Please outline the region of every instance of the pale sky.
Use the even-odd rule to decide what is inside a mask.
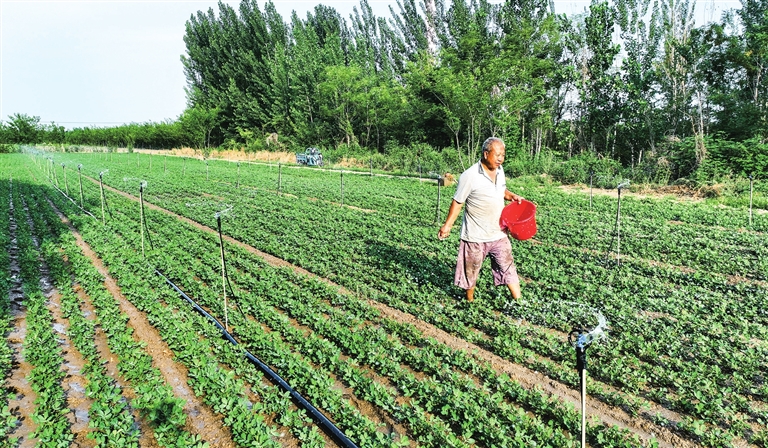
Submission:
[[[115,126],[123,123],[171,120],[176,119],[186,107],[185,87],[186,83],[180,58],[185,52],[184,38],[186,21],[199,10],[218,9],[218,1],[146,0],[0,0],[0,120],[6,120],[10,114],[21,113],[40,117],[42,123],[54,122],[67,128],[90,126]],[[319,3],[334,7],[346,20],[360,1],[330,0],[277,1],[274,5],[285,21],[289,21],[291,12],[295,9],[302,18]],[[699,12],[707,11],[706,21],[719,18],[721,9],[740,7],[737,0],[699,0]],[[556,0],[557,13],[579,12],[589,5],[589,0]],[[368,0],[376,16],[389,17],[389,4],[397,9],[395,0]],[[236,9],[240,0],[222,0]],[[259,6],[263,9],[264,1],[259,1]]]

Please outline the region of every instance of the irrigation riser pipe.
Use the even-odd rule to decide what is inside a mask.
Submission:
[[[358,448],[356,444],[352,441],[320,411],[310,403],[299,393],[295,390],[281,377],[262,361],[247,350],[242,350],[248,360],[268,376],[271,381],[279,385],[283,390],[287,391],[296,402],[307,411],[308,414],[323,428],[342,446],[348,448]],[[193,309],[205,317],[215,325],[226,339],[235,346],[239,345],[238,341],[225,329],[218,320],[206,311],[176,285],[158,270],[154,272],[164,279],[169,286],[191,305]]]
[[[105,224],[105,199],[104,195],[103,182],[101,172],[99,176],[100,192],[101,206],[102,218],[102,222],[104,226]]]
[[[65,183],[65,190],[68,197],[69,195],[68,183],[65,166],[66,165],[62,164],[63,175]]]
[[[63,196],[72,202],[76,207],[78,207],[77,203],[70,197],[67,195],[60,189],[54,185],[52,180],[50,178],[49,180],[52,184],[51,186]],[[93,214],[86,210],[82,207],[79,207],[84,213],[91,217],[95,220],[97,220],[97,219]]]
[[[78,169],[79,184],[80,200],[80,206],[82,210],[84,207],[84,202],[83,197],[84,199],[82,184],[81,166],[79,166]]]
[[[226,277],[225,258],[224,251],[223,238],[221,228],[221,217],[217,213],[217,225],[219,236],[220,245],[221,265],[222,280],[223,294],[223,307],[225,323],[225,330],[229,332],[228,323],[228,309],[227,305],[226,284]]]
[[[443,184],[443,180],[442,176],[438,176],[437,185],[437,194],[436,211],[435,222],[436,224],[439,220],[440,216],[440,211],[441,189],[441,185]]]
[[[618,189],[618,194],[617,217],[617,222],[616,226],[617,230],[617,266],[620,262],[620,216],[621,194],[621,189]]]
[[[750,190],[749,211],[749,225],[751,228],[752,224],[752,215],[753,195],[753,176],[751,175],[749,176],[750,182]]]
[[[145,255],[144,232],[144,219],[143,196],[143,185],[140,185],[140,226],[141,242],[142,258],[146,258]]]

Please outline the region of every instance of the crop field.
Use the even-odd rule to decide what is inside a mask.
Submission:
[[[30,148],[26,154],[0,155],[0,214],[10,217],[2,232],[0,325],[3,329],[0,446],[325,447],[580,447],[581,387],[569,334],[576,327],[594,327],[600,314],[607,320],[607,336],[588,348],[586,443],[592,447],[767,447],[768,435],[768,213],[668,198],[622,194],[620,213],[616,196],[568,192],[542,178],[507,179],[509,189],[537,203],[538,232],[532,240],[513,242],[513,252],[522,283],[523,300],[514,303],[506,288],[493,287],[489,264],[484,266],[472,304],[453,283],[459,224],[445,242],[436,239],[456,186],[439,187],[434,179],[403,178],[281,165],[240,163],[132,153],[43,153]]]

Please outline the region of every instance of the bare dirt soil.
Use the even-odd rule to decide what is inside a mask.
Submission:
[[[78,246],[92,263],[105,280],[104,285],[113,296],[118,300],[121,311],[129,317],[129,324],[134,330],[134,336],[146,344],[145,348],[153,360],[153,366],[159,369],[165,380],[173,389],[176,396],[185,400],[184,412],[189,417],[186,421],[186,430],[191,433],[200,435],[202,439],[208,442],[213,446],[225,448],[234,446],[229,430],[223,426],[222,418],[213,413],[192,390],[188,383],[188,373],[186,368],[173,360],[173,354],[156,329],[150,324],[145,315],[134,306],[122,293],[119,287],[99,258],[67,219],[53,204],[49,202],[64,223],[68,225],[76,240]]]
[[[29,437],[38,427],[28,415],[34,407],[35,394],[27,379],[34,366],[25,361],[22,351],[24,341],[26,337],[26,318],[24,302],[24,296],[19,259],[19,250],[16,233],[18,225],[14,217],[14,202],[10,201],[9,233],[11,244],[9,251],[10,272],[12,284],[9,296],[11,312],[13,319],[13,329],[6,337],[13,353],[11,376],[6,379],[5,386],[14,394],[8,402],[11,413],[19,419],[18,425],[9,436],[18,438],[20,448],[35,447],[34,439]]]

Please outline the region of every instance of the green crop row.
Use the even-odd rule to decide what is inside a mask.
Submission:
[[[434,189],[412,181],[385,182],[378,178],[354,177],[361,185],[346,190],[345,202],[376,213],[332,205],[333,198],[305,193],[304,199],[274,193],[274,170],[251,168],[251,185],[245,179],[237,189],[230,183],[205,181],[205,171],[192,171],[190,159],[186,177],[173,170],[136,170],[128,165],[112,164],[106,181],[135,195],[139,177],[149,180],[148,199],[211,227],[215,211],[234,205],[225,233],[422,319],[569,384],[575,385],[571,353],[563,337],[547,329],[567,332],[572,324],[570,301],[601,309],[610,320],[612,340],[591,350],[590,375],[625,392],[621,396],[596,386],[591,389],[608,401],[638,409],[646,399],[727,429],[732,435],[759,438],[746,427],[766,419],[766,389],[760,373],[766,371],[766,339],[765,288],[754,283],[730,282],[725,275],[764,275],[765,241],[758,233],[737,231],[745,222],[735,211],[697,205],[688,209],[674,203],[627,199],[621,208],[627,217],[626,235],[638,239],[660,228],[649,244],[637,244],[642,256],[631,253],[620,268],[583,249],[604,251],[615,216],[615,201],[595,198],[593,211],[588,210],[588,200],[544,188],[525,186],[522,194],[539,202],[540,239],[547,244],[515,244],[520,273],[529,279],[523,289],[532,302],[509,309],[504,294],[492,289],[486,276],[478,283],[478,296],[484,307],[467,307],[454,299],[459,295],[450,285],[455,246],[436,242],[427,214],[419,214],[428,202],[434,206]],[[325,183],[330,195],[339,178],[312,172],[312,182]],[[699,423],[679,424],[697,439]],[[705,435],[718,441],[728,439],[716,427]],[[667,261],[672,254],[672,267],[657,266],[643,259]],[[397,205],[405,199],[415,206],[411,215]],[[416,186],[411,197],[401,195],[405,183]],[[365,192],[356,203],[350,195],[357,189]],[[698,269],[675,268],[674,263],[689,263]],[[375,196],[381,205],[364,203],[367,196]],[[756,218],[753,228],[762,232],[762,217]],[[678,240],[698,239],[693,245],[679,244]],[[376,186],[376,192],[367,191],[363,181]],[[636,250],[631,246],[623,239],[622,248]],[[668,223],[664,220],[683,221],[685,225]],[[517,323],[520,317],[536,324]],[[317,196],[325,202],[305,200]],[[719,226],[705,231],[707,223]]]
[[[336,357],[332,355],[323,356],[317,360],[312,354],[322,352],[323,344],[311,336],[308,340],[303,333],[287,324],[282,320],[274,315],[274,312],[270,313],[267,308],[261,307],[256,307],[260,312],[254,315],[261,321],[266,323],[274,330],[280,327],[280,333],[284,335],[283,337],[289,339],[292,344],[300,344],[297,350],[303,353],[309,353],[309,358],[316,362],[322,364],[324,360],[329,362],[329,368],[333,369],[339,362],[332,362]],[[263,296],[254,299],[248,302],[251,306],[255,306],[260,303],[266,298],[277,303],[284,302],[284,308],[287,313],[289,308],[291,313],[295,313],[297,309],[307,308],[300,305],[305,301],[309,301],[312,297],[300,294],[299,291],[285,292],[285,284],[281,287],[277,284],[271,285],[276,279],[265,279],[260,280],[261,285],[251,285],[248,289],[252,290],[257,287],[264,292]],[[169,269],[179,266],[187,267],[195,264],[195,257],[204,257],[209,256],[207,271],[208,275],[204,275],[205,270],[202,272],[196,272],[195,275],[200,276],[202,280],[211,283],[216,281],[216,274],[209,264],[215,264],[216,260],[216,256],[210,256],[213,252],[210,248],[198,247],[199,245],[187,246],[182,249],[182,245],[178,245],[173,255],[169,256],[168,251],[165,252],[164,257],[173,260],[173,266],[169,266]],[[525,432],[522,428],[526,426],[536,431],[536,427],[540,430],[547,427],[540,423],[530,422],[526,423],[527,418],[523,417],[523,422],[518,421],[520,417],[515,417],[515,422],[518,429],[515,436],[525,438]],[[466,425],[481,425],[475,430],[487,438],[499,433],[499,430],[484,429],[483,426],[486,419],[482,418],[478,418],[464,423]],[[171,222],[166,219],[159,227],[164,233],[159,239],[165,241],[172,239],[174,234],[178,233],[177,229],[173,227]],[[400,385],[404,388],[419,389],[419,382],[415,381],[413,377],[396,369],[400,374]],[[443,395],[429,389],[421,390],[421,398],[429,400],[430,397],[439,397]],[[343,367],[336,367],[336,371],[342,377],[346,379],[353,375],[354,368],[350,369],[348,366],[345,370],[338,370]],[[410,362],[418,364],[418,360],[426,354],[419,352],[410,356]],[[547,433],[538,435],[539,441],[552,439],[552,433]],[[349,333],[349,329],[345,329],[342,325],[334,328],[336,332]],[[385,360],[392,369],[399,361],[395,359],[391,361]],[[246,332],[248,338],[251,338],[253,333],[258,330],[249,326],[250,331]],[[248,271],[253,272],[262,270],[262,266],[252,266]],[[569,419],[572,428],[576,418],[575,414],[571,413]],[[474,399],[470,399],[469,402],[474,402],[479,398],[481,403],[484,395],[478,395]],[[555,405],[554,410],[568,416],[568,411],[563,410],[557,411],[557,405]],[[127,216],[121,216],[120,222],[124,222],[130,218]],[[471,396],[479,392],[471,392],[471,386],[469,392],[461,392]],[[559,442],[555,442],[555,445],[569,444],[563,440]],[[349,324],[349,320],[346,318],[341,318],[338,320]],[[544,400],[531,400],[531,403],[542,403]],[[462,388],[470,387],[460,380],[456,380],[463,384]],[[153,223],[162,218],[153,216]],[[197,253],[196,255],[184,256],[188,252]],[[193,289],[195,284],[192,280],[188,282]],[[523,395],[517,390],[513,394],[517,396]],[[450,409],[450,402],[445,402],[444,405],[449,407],[445,409]],[[401,413],[395,416],[402,418],[402,410],[397,410]],[[364,378],[364,376],[359,374],[354,378]],[[396,407],[391,404],[384,408],[391,408]],[[204,290],[200,290],[201,295],[206,295]],[[346,347],[345,353],[349,353],[350,348]],[[326,312],[321,315],[328,317],[329,313]],[[395,402],[393,398],[390,398],[389,403]],[[495,442],[486,440],[486,442],[492,444]],[[269,287],[262,283],[269,282]],[[181,238],[186,242],[189,238]],[[434,374],[439,375],[439,372],[431,372]],[[210,304],[215,307],[215,301]],[[456,421],[455,415],[451,421]],[[305,317],[311,321],[312,317]],[[337,338],[344,339],[344,335]],[[267,294],[266,291],[271,291],[271,294]],[[536,409],[540,412],[544,409]],[[249,312],[254,312],[254,310],[249,310]],[[375,347],[371,345],[371,350]],[[371,309],[367,310],[370,314]],[[243,322],[247,325],[249,322]],[[379,353],[380,349],[375,352]],[[430,407],[434,407],[433,403]],[[321,314],[314,314],[317,316]],[[512,422],[507,421],[508,424]]]
[[[307,418],[303,411],[296,411],[275,386],[260,385],[263,376],[241,365],[236,377],[233,372],[220,369],[215,354],[226,356],[230,359],[242,359],[242,353],[225,343],[221,344],[208,323],[193,320],[188,312],[182,312],[159,305],[158,299],[178,305],[178,300],[159,279],[146,270],[146,265],[138,259],[135,251],[132,256],[133,260],[122,259],[125,249],[124,245],[110,236],[105,237],[100,224],[89,228],[90,223],[86,220],[79,223],[90,241],[99,243],[94,247],[102,253],[110,268],[115,270],[120,283],[129,287],[124,288],[127,298],[148,315],[150,322],[159,329],[164,339],[175,353],[176,359],[185,364],[189,371],[190,383],[196,393],[202,395],[213,410],[224,415],[224,423],[231,428],[234,440],[240,445],[276,446],[274,439],[281,433],[275,428],[270,426],[260,411],[266,410],[278,413],[280,422],[289,426],[304,446],[323,446],[323,442],[315,428],[307,425]],[[238,379],[244,370],[254,382],[253,391],[259,394],[261,401],[255,403],[248,400],[242,380]],[[196,334],[201,331],[208,331],[208,339],[200,340]],[[177,446],[192,446],[180,439]],[[78,254],[69,252],[69,257],[80,258]],[[59,202],[58,206],[67,207],[66,202]]]
[[[12,191],[14,200],[13,219],[17,224],[16,237],[19,249],[19,260],[24,293],[26,329],[22,353],[25,360],[34,367],[26,378],[36,395],[35,407],[29,415],[38,427],[30,436],[37,439],[39,446],[52,447],[61,447],[68,446],[75,436],[70,431],[70,424],[66,416],[70,411],[67,407],[62,381],[66,374],[62,369],[63,361],[61,348],[54,332],[51,313],[46,306],[47,299],[42,290],[44,270],[40,253],[40,243],[30,227],[30,220],[20,183],[16,182]]]
[[[10,225],[12,220],[8,219],[8,225],[0,228],[0,247],[4,250],[0,250],[0,272],[5,274],[0,276],[0,326],[0,333],[6,335],[12,330],[13,322],[10,301],[10,292],[14,284],[11,271],[11,259],[12,246]],[[11,391],[7,384],[7,379],[11,374],[13,366],[13,351],[7,339],[0,343],[0,440],[7,440],[12,444],[15,440],[9,440],[9,434],[17,424],[17,420],[11,413],[9,406],[9,395]],[[12,180],[5,178],[7,174],[5,165],[1,163],[2,171],[0,182],[0,216],[11,216],[11,207],[12,201],[11,190]]]

